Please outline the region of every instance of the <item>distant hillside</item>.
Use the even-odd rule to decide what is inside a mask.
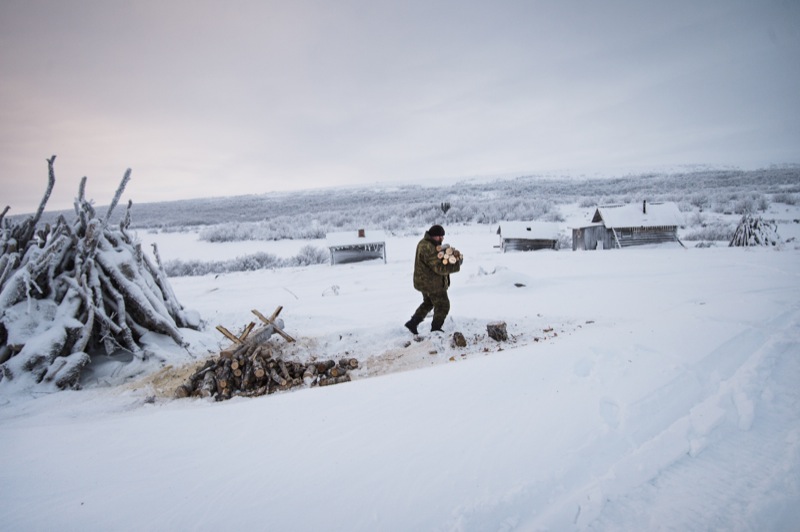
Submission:
[[[771,201],[773,196],[800,194],[800,166],[782,166],[751,171],[715,170],[665,174],[656,173],[601,179],[544,178],[531,176],[477,183],[466,181],[444,186],[406,186],[332,189],[136,204],[132,208],[132,227],[172,231],[191,226],[205,226],[238,224],[247,240],[248,227],[258,227],[260,235],[249,238],[270,239],[270,231],[280,239],[299,232],[298,237],[322,235],[327,231],[367,226],[394,229],[422,225],[435,221],[493,223],[500,220],[525,219],[558,220],[557,204],[579,202],[589,205],[617,202],[673,201],[713,210],[734,212],[740,202]],[[42,222],[54,220],[60,213],[71,219],[72,211],[45,212]],[[117,221],[124,215],[126,205],[120,204],[114,213]],[[445,216],[440,207],[446,201],[451,207]],[[101,212],[108,207],[98,205],[97,210]]]

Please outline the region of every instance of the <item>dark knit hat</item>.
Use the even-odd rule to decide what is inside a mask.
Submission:
[[[444,228],[440,225],[433,225],[428,231],[429,235],[432,236],[444,236],[445,232]]]

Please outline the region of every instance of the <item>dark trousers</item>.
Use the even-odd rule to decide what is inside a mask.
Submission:
[[[436,292],[427,293],[423,292],[423,301],[414,313],[411,319],[415,324],[421,323],[432,309],[434,312],[431,327],[433,329],[441,329],[448,314],[450,309],[450,302],[446,291]]]

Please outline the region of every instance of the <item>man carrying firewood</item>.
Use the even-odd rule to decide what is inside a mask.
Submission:
[[[447,292],[450,282],[450,274],[458,272],[463,261],[463,256],[452,248],[442,242],[446,231],[441,225],[433,225],[418,244],[416,250],[413,282],[414,288],[422,293],[423,300],[409,321],[405,323],[405,327],[414,334],[418,334],[417,326],[423,321],[430,311],[434,311],[431,327],[432,332],[438,331],[442,333],[442,327],[450,309],[450,303]]]

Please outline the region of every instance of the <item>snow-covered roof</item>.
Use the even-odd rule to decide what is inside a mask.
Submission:
[[[499,224],[497,233],[504,239],[540,239],[557,240],[561,228],[559,224],[554,222],[537,222],[515,221],[504,221]]]
[[[384,243],[387,238],[385,231],[367,229],[365,230],[356,230],[341,232],[329,232],[326,236],[326,242],[329,247],[338,246],[346,246],[364,244]],[[363,232],[363,236],[359,235]]]
[[[593,224],[602,221],[607,227],[646,227],[669,226],[679,226],[684,223],[683,216],[674,202],[652,203],[643,204],[613,205],[599,206],[596,211],[592,220]]]

